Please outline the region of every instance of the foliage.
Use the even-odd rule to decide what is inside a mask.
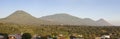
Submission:
[[[22,35],[22,39],[31,39],[32,37],[30,33],[25,33]]]
[[[31,35],[38,34],[43,36],[50,35],[56,34],[54,35],[62,34],[66,37],[67,37],[74,33],[79,35],[83,35],[84,38],[88,39],[92,39],[99,36],[106,34],[112,34],[112,38],[116,37],[114,38],[116,38],[120,37],[120,27],[118,26],[86,26],[72,25],[36,25],[38,26],[34,25],[28,25],[20,24],[22,25],[18,24],[14,24],[10,23],[12,24],[8,23],[0,23],[0,32],[3,33],[13,34],[20,33],[30,33]]]

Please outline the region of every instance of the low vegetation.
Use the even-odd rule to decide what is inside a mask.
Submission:
[[[72,34],[83,35],[83,37],[87,39],[88,37],[89,39],[92,38],[90,39],[106,34],[111,34],[113,38],[117,38],[120,37],[120,27],[118,26],[85,26],[71,25],[37,25],[39,26],[33,25],[22,25],[16,24],[4,23],[0,23],[0,33],[14,34],[19,33],[29,33],[33,35],[38,34],[39,35],[43,35],[41,36],[56,34],[56,35],[61,34],[62,34],[66,37],[70,36]]]

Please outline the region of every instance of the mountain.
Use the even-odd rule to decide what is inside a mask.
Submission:
[[[34,25],[38,24],[36,25],[41,24],[57,24],[49,21],[43,20],[36,18],[24,11],[20,10],[19,10],[17,11],[16,11],[12,14],[9,16],[5,18],[1,19],[1,22],[10,23],[23,24],[29,24],[33,25],[36,24]]]
[[[57,22],[68,25],[83,25],[84,24],[83,20],[79,18],[68,14],[63,13],[61,14],[57,14],[46,16],[41,17],[40,19],[52,21]]]
[[[102,25],[99,26],[113,26],[113,25],[109,23],[105,20],[103,19],[100,19],[97,21],[96,22]]]
[[[5,18],[0,19],[0,22],[4,23],[2,22],[7,23],[21,24],[35,25],[44,25],[42,24],[47,25],[62,25],[60,24],[67,25],[81,25],[94,26],[112,26],[112,24],[108,23],[106,20],[102,19],[95,21],[89,18],[83,18],[85,19],[80,18],[67,14],[64,13],[51,15],[40,17],[42,18],[37,18],[31,15],[24,11],[20,10],[16,11],[12,14]]]
[[[89,18],[84,18],[84,19],[73,16],[68,14],[63,13],[61,14],[57,14],[45,16],[41,17],[40,19],[46,20],[50,21],[57,22],[67,25],[81,25],[94,26],[111,26],[111,24],[104,20],[101,20],[95,21]]]
[[[95,21],[89,18],[85,18],[83,19],[85,23],[85,25],[96,26],[101,25],[99,24]]]

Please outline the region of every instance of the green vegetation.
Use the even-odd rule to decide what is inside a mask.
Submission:
[[[120,37],[120,27],[118,26],[84,26],[70,25],[37,25],[39,26],[31,25],[22,25],[16,24],[4,23],[0,23],[0,33],[14,34],[19,33],[30,33],[31,35],[35,35],[36,34],[44,36],[47,35],[53,35],[54,34],[55,35],[62,34],[66,37],[67,37],[72,34],[83,35],[84,38],[88,39],[92,39],[99,36],[106,34],[112,34],[113,39],[115,36],[115,38]]]
[[[31,39],[32,37],[30,33],[25,33],[22,35],[22,39]]]

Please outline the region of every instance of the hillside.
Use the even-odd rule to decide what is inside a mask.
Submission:
[[[113,24],[111,24],[105,20],[104,19],[100,19],[96,21],[98,23],[103,25],[99,25],[102,26],[111,26]]]
[[[0,20],[1,22],[10,23],[21,24],[25,24],[36,25],[47,24],[45,25],[54,24],[58,24],[56,23],[44,20],[39,19],[34,17],[26,12],[21,10],[17,10],[19,11],[16,11],[12,14],[7,17]]]
[[[100,24],[93,20],[89,18],[85,18],[83,19],[85,23],[85,24],[89,26],[89,25],[94,26],[100,26]]]
[[[56,14],[54,15],[44,16],[40,18],[40,19],[52,21],[57,22],[59,22],[63,24],[70,25],[84,25],[84,23],[82,19],[72,16],[68,14]]]
[[[51,15],[40,17],[42,18],[37,18],[31,15],[24,11],[20,10],[13,12],[12,14],[5,18],[0,19],[0,22],[3,23],[8,23],[21,24],[34,25],[62,25],[60,24],[65,25],[79,25],[92,26],[112,26],[112,24],[111,24],[105,20],[103,19],[102,19],[95,21],[89,18],[83,18],[85,19],[77,17],[67,14],[64,13]]]
[[[101,20],[95,21],[89,18],[83,18],[85,19],[80,18],[67,14],[61,13],[63,14],[57,14],[45,16],[41,17],[40,19],[51,21],[56,22],[63,23],[65,25],[81,25],[94,26],[111,26],[113,25],[104,20]]]

